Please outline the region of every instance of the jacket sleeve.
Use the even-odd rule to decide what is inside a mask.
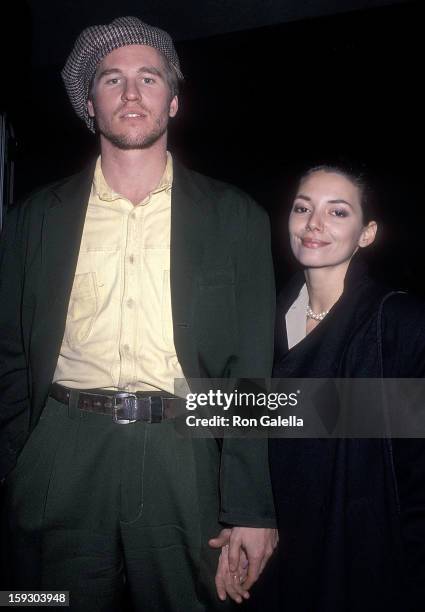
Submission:
[[[270,378],[273,358],[273,338],[275,303],[274,275],[271,255],[269,222],[266,213],[250,200],[246,212],[246,223],[241,225],[238,242],[236,294],[238,325],[238,353],[230,376],[237,378]],[[232,525],[258,527],[275,527],[275,517],[269,471],[268,450],[268,439],[254,439],[232,438],[224,438],[221,465],[221,506],[220,521]]]
[[[0,247],[0,480],[15,466],[17,455],[27,437],[29,418],[28,370],[24,349],[21,324],[22,292],[24,278],[25,248],[23,244],[23,215],[21,207],[15,206],[9,213],[1,236]]]

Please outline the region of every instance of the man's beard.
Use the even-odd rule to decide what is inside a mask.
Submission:
[[[165,121],[157,120],[154,127],[149,132],[145,132],[141,134],[129,134],[112,132],[107,126],[103,126],[96,123],[96,131],[99,133],[113,145],[122,150],[128,150],[147,149],[157,142],[167,131],[168,117],[164,117]]]

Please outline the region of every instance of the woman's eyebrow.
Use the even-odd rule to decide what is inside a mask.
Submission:
[[[352,204],[349,202],[341,198],[339,199],[334,199],[328,200],[328,203],[333,204],[345,204],[353,208]]]
[[[327,200],[328,205],[329,204],[343,204],[347,205],[351,208],[353,209],[353,205],[349,202],[348,201],[341,198],[336,198],[338,199],[331,199]],[[307,202],[311,202],[311,198],[310,197],[303,194],[298,194],[295,198],[295,200],[301,199]]]

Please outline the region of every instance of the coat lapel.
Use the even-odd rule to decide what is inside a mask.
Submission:
[[[92,169],[77,176],[66,184],[57,188],[56,193],[58,204],[50,208],[46,214],[44,232],[46,238],[43,242],[43,257],[46,268],[46,280],[48,292],[54,297],[54,303],[67,306],[76,268],[93,175]]]
[[[201,203],[202,195],[197,188],[189,171],[182,167],[178,162],[173,161],[173,178],[171,218],[170,274],[172,310],[175,348],[184,373],[186,377],[200,377],[199,362],[196,349],[196,331],[194,327],[194,314],[198,271],[202,261],[203,245],[204,219]]]
[[[40,285],[39,298],[37,302],[35,319],[39,323],[33,330],[30,355],[33,385],[33,404],[35,408],[33,415],[37,419],[37,412],[44,404],[47,392],[53,376],[64,332],[68,304],[76,267],[94,168],[90,168],[55,187],[53,203],[46,211],[43,219]]]

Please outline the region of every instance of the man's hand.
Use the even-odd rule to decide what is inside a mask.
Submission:
[[[216,588],[219,599],[222,601],[226,600],[227,595],[237,603],[241,603],[245,599],[249,599],[249,592],[244,588],[243,583],[247,575],[248,562],[242,550],[241,560],[238,571],[230,573],[228,560],[229,544],[222,547],[215,579]]]
[[[276,529],[240,527],[234,527],[230,529],[223,529],[217,537],[210,540],[209,545],[214,548],[223,548],[220,558],[216,576],[216,586],[219,597],[223,600],[226,593],[240,604],[243,598],[247,599],[249,595],[248,591],[257,580],[278,543],[278,537]],[[246,561],[248,565],[248,572],[245,579],[245,571]]]

